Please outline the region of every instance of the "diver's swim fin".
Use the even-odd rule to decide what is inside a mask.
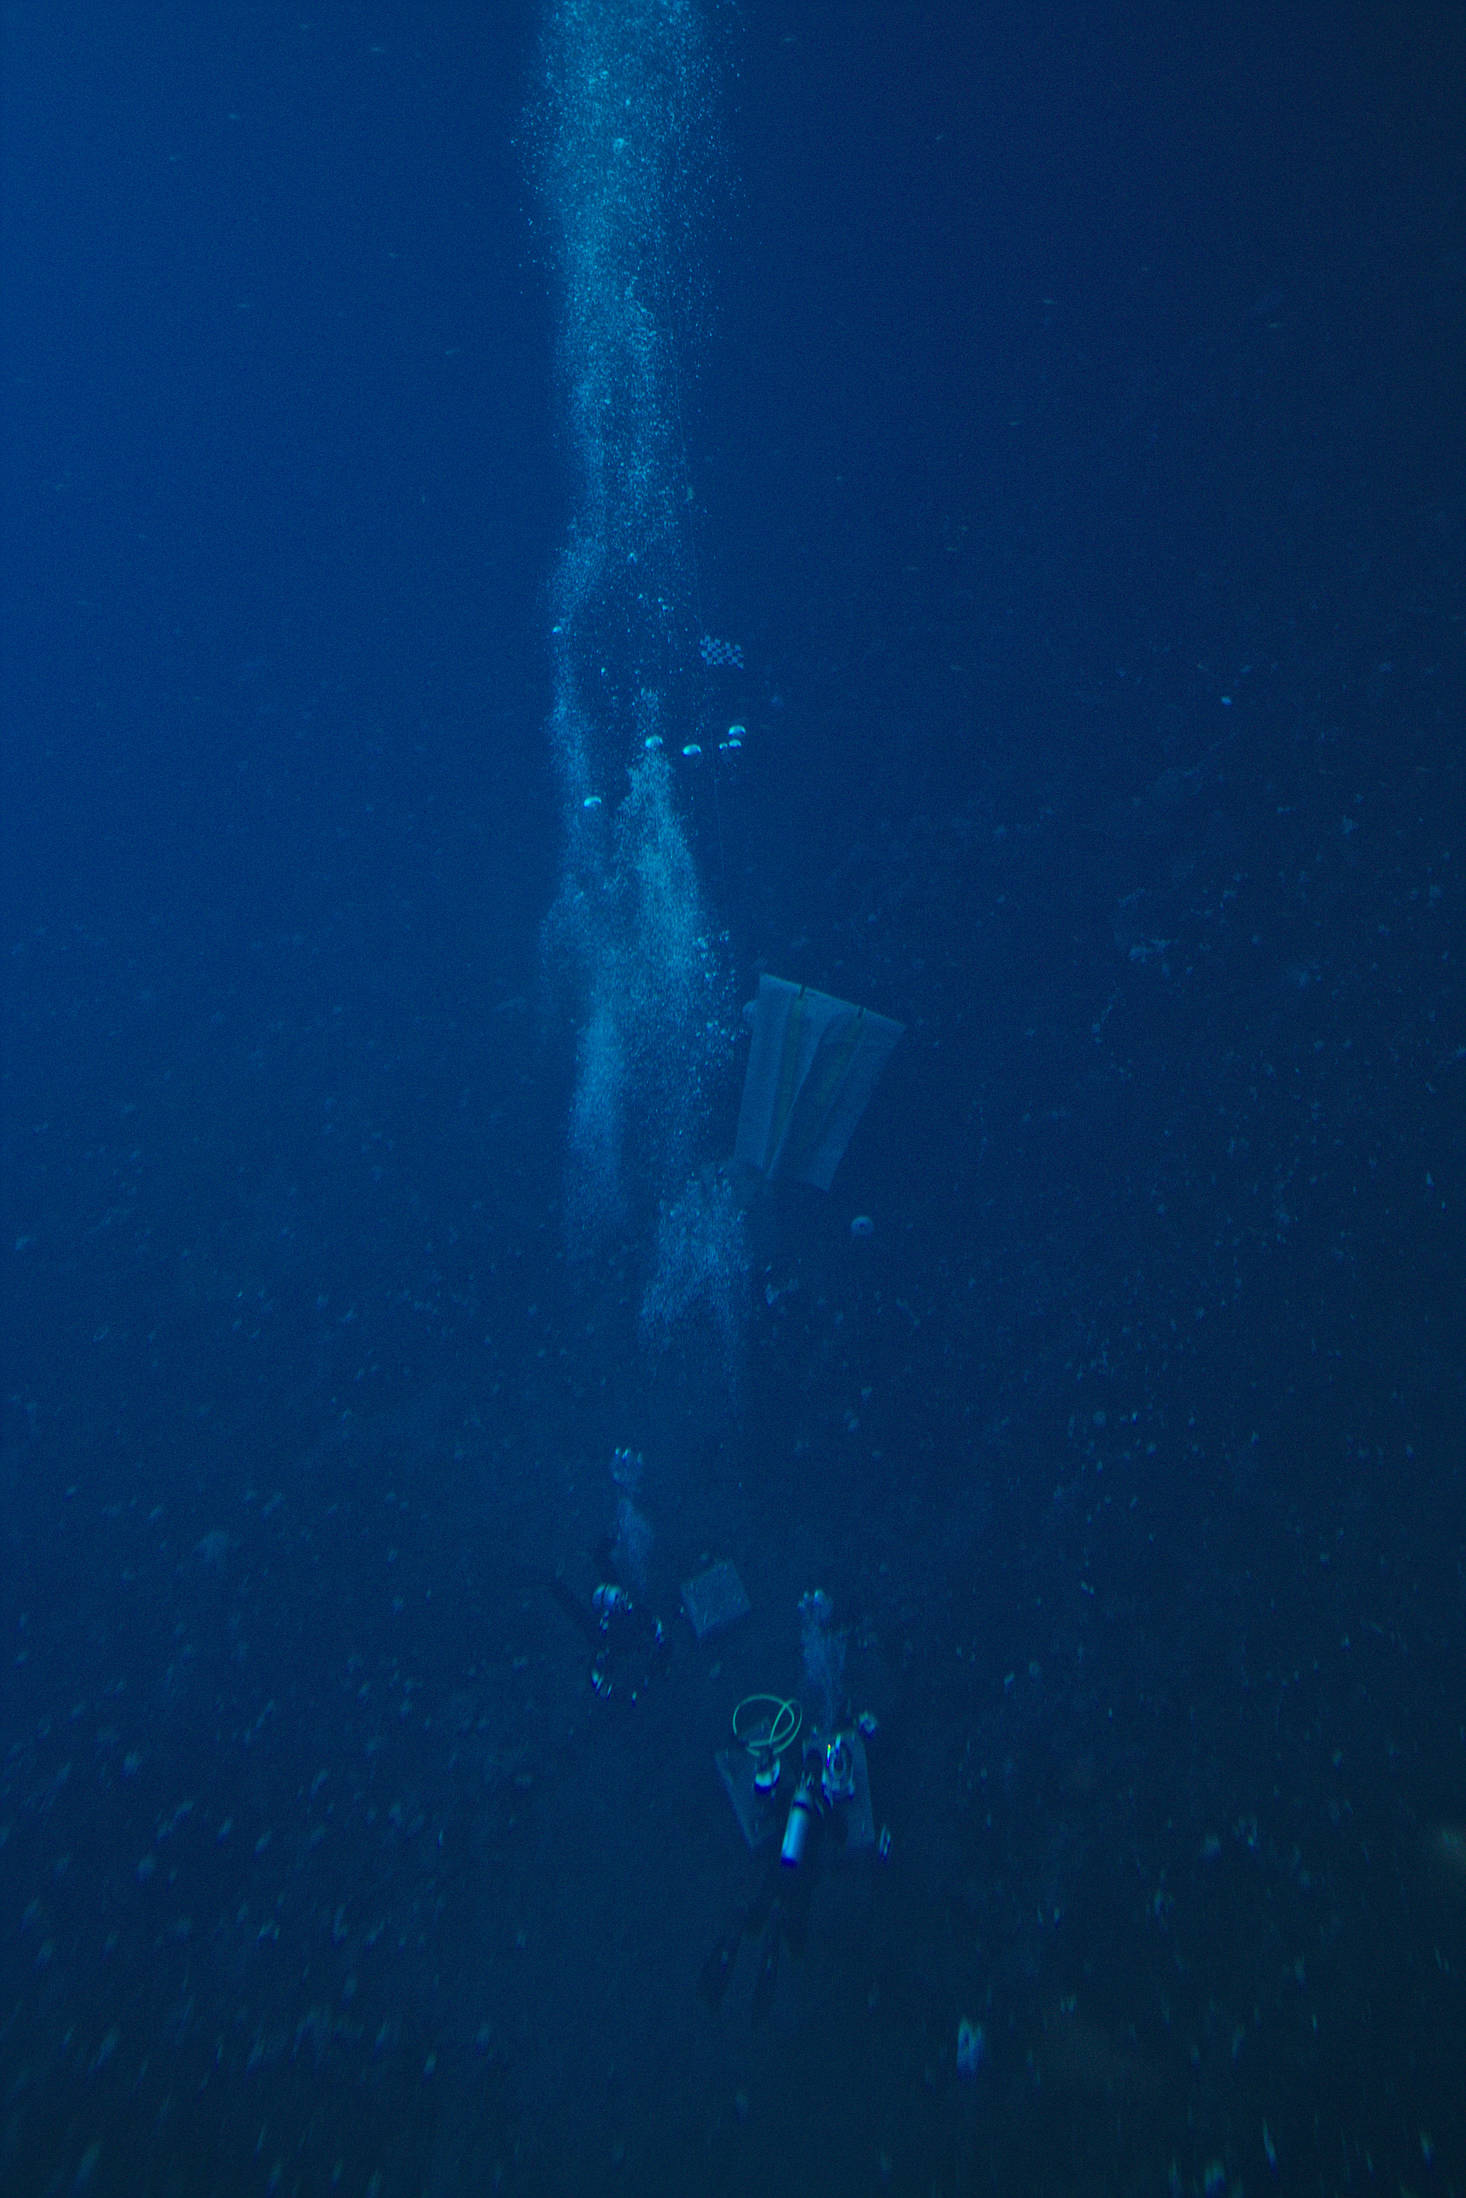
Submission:
[[[741,1918],[715,1945],[704,1963],[699,1982],[699,1993],[705,2004],[714,2011],[721,2005],[742,1943],[744,1924]]]
[[[776,1901],[769,1917],[759,1951],[759,1966],[752,1997],[751,2020],[757,2028],[766,2020],[774,2002],[778,1979],[783,1921],[782,1905]]]

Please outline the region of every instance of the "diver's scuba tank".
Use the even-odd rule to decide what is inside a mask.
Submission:
[[[818,1810],[816,1782],[809,1772],[802,1775],[790,1807],[781,1844],[781,1862],[788,1867],[797,1867],[805,1859]]]
[[[804,1861],[819,1819],[853,1801],[856,1791],[856,1763],[851,1732],[838,1731],[828,1736],[810,1734],[806,1738],[799,1781],[788,1812],[781,1847],[781,1860],[786,1866],[797,1867]]]
[[[817,1740],[805,1747],[799,1780],[788,1812],[780,1851],[782,1864],[793,1869],[806,1859],[824,1804],[821,1788],[821,1773],[824,1749]]]

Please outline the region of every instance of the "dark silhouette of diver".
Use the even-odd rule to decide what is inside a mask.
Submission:
[[[546,1582],[552,1597],[591,1647],[590,1682],[595,1693],[604,1699],[614,1693],[635,1702],[668,1654],[670,1645],[662,1622],[610,1574],[608,1545],[598,1545],[597,1554],[604,1567],[589,1604],[582,1603],[559,1574]]]
[[[756,2027],[766,2018],[774,1998],[782,1949],[786,1941],[795,1957],[802,1954],[807,1936],[809,1913],[817,1875],[818,1845],[816,1841],[796,1868],[783,1863],[779,1846],[775,1844],[751,1900],[714,1946],[703,1966],[699,1985],[700,1997],[715,2012],[721,2005],[745,1939],[756,1942],[758,1967],[753,1989],[752,2020]]]

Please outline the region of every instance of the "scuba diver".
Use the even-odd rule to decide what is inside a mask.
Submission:
[[[617,1695],[635,1702],[669,1647],[663,1623],[638,1599],[645,1584],[652,1538],[650,1527],[636,1506],[644,1465],[642,1456],[628,1447],[618,1447],[612,1452],[611,1475],[618,1492],[614,1529],[598,1537],[594,1553],[597,1583],[586,1606],[558,1573],[548,1583],[551,1594],[591,1647],[590,1682],[595,1693],[602,1699]]]
[[[784,1863],[780,1849],[774,1849],[749,1903],[711,1950],[700,1973],[699,1992],[706,2005],[715,2012],[721,2005],[745,1939],[756,1943],[758,1967],[753,1989],[752,2018],[755,2027],[763,2022],[772,2006],[783,1945],[787,1942],[795,1956],[803,1953],[816,1874],[813,1855],[795,1869]]]
[[[670,1649],[662,1622],[622,1585],[603,1577],[593,1590],[588,1606],[579,1600],[560,1574],[547,1583],[553,1598],[588,1642],[591,1650],[590,1684],[601,1700],[617,1695],[635,1702]]]
[[[823,1866],[874,1845],[862,1723],[873,1732],[875,1720],[870,1717],[828,1735],[806,1729],[799,1774],[782,1828],[751,1899],[712,1949],[701,1971],[699,1992],[710,2009],[719,2009],[746,1939],[757,1943],[757,1965],[751,2016],[756,2027],[766,2018],[774,1998],[783,1945],[797,1955],[803,1951],[815,1885]],[[774,1804],[778,1775],[767,1737],[749,1742],[738,1730],[735,1718],[735,1737],[742,1740],[752,1766],[751,1773],[723,1774],[751,1845],[764,1844],[759,1832]],[[883,1830],[878,1850],[885,1855],[890,1838]],[[780,1705],[779,1714],[796,1709],[791,1702]]]

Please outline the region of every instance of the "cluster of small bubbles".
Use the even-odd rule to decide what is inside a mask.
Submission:
[[[805,1689],[818,1726],[827,1730],[838,1721],[843,1699],[846,1635],[833,1627],[834,1610],[831,1598],[824,1590],[814,1589],[800,1598],[801,1642]]]
[[[618,1497],[611,1561],[617,1576],[643,1593],[647,1587],[654,1536],[650,1522],[629,1496],[623,1493]]]
[[[731,1370],[742,1331],[749,1265],[744,1215],[728,1176],[721,1170],[707,1169],[690,1179],[678,1197],[662,1206],[658,1223],[654,1267],[643,1294],[640,1317],[643,1339],[653,1352],[664,1349],[698,1315],[710,1324]]]
[[[610,863],[597,890],[592,872],[585,885],[567,884],[546,927],[546,951],[572,963],[580,1031],[571,1119],[567,1210],[573,1250],[592,1253],[612,1227],[622,1230],[644,1203],[654,1212],[666,1201],[666,1184],[684,1180],[700,1160],[713,1078],[728,1073],[733,1023],[726,943],[708,924],[689,844],[674,807],[671,767],[660,750],[639,757],[628,792],[613,820]]]
[[[699,1127],[697,1103],[706,1063],[702,1023],[711,946],[692,852],[675,807],[671,771],[663,754],[645,754],[632,773],[632,788],[617,818],[617,865],[622,886],[619,991],[646,1129],[663,1156],[680,1153]]]
[[[614,1223],[624,1208],[621,1160],[626,1071],[622,1035],[611,996],[598,997],[581,1031],[569,1136],[572,1165],[572,1193],[576,1226],[590,1243]]]
[[[612,1453],[611,1475],[618,1491],[611,1561],[615,1576],[641,1591],[646,1589],[654,1538],[652,1526],[638,1505],[645,1464],[643,1454],[627,1446],[618,1446]]]
[[[541,53],[541,90],[527,119],[559,293],[558,361],[575,473],[573,513],[550,596],[554,695],[550,726],[566,809],[565,878],[544,934],[551,975],[567,985],[579,1034],[569,1136],[567,1207],[573,1248],[589,1253],[614,1232],[634,1240],[638,1215],[654,1231],[641,1332],[657,1348],[696,1307],[728,1338],[736,1331],[745,1265],[741,1216],[728,1190],[701,1182],[711,1075],[726,1066],[726,958],[710,932],[669,755],[670,726],[689,722],[696,662],[737,670],[740,645],[696,631],[690,616],[679,404],[679,340],[696,322],[702,279],[694,246],[717,157],[704,12],[697,0],[549,0]],[[672,743],[689,765],[701,760],[701,740]]]

